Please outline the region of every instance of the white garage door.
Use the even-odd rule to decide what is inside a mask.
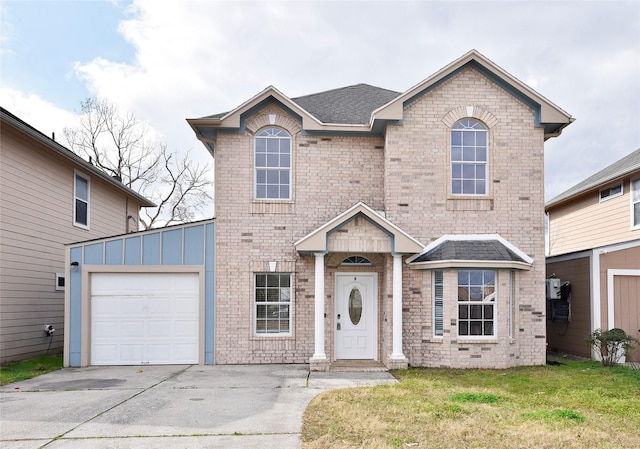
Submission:
[[[94,273],[91,277],[91,365],[183,364],[198,364],[199,344],[199,288],[198,273]]]

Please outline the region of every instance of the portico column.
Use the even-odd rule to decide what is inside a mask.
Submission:
[[[392,304],[392,327],[392,353],[390,358],[394,360],[404,360],[405,358],[402,349],[402,255],[393,255],[393,281]]]
[[[325,340],[324,329],[324,311],[325,307],[324,303],[325,299],[324,284],[325,286],[324,263],[325,253],[315,253],[315,292],[314,296],[315,304],[315,351],[311,360],[326,360],[325,348],[324,344]]]

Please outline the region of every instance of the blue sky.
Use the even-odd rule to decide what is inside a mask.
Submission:
[[[123,7],[110,2],[100,1],[19,1],[3,1],[0,11],[2,20],[2,79],[21,91],[38,93],[44,99],[68,110],[78,109],[79,99],[92,96],[85,84],[74,75],[74,64],[78,61],[88,61],[99,55],[110,60],[129,63],[134,62],[135,52],[118,31],[118,23],[123,17]]]
[[[474,48],[578,119],[558,138],[547,141],[545,148],[547,198],[554,196],[640,146],[640,1],[420,1],[372,2],[296,1],[282,2],[142,0],[114,1],[0,0],[0,104],[46,134],[62,135],[63,127],[75,125],[73,113],[88,96],[101,96],[149,123],[153,133],[176,152],[191,150],[191,156],[205,161],[209,156],[184,120],[230,110],[272,84],[290,98],[361,82],[403,92]]]

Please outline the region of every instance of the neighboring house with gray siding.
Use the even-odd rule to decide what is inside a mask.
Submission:
[[[550,200],[545,206],[549,219],[549,256],[547,260],[547,277],[554,275],[563,282],[571,282],[570,321],[548,321],[547,328],[549,348],[555,351],[587,357],[595,356],[585,341],[587,335],[597,329],[621,328],[635,338],[640,338],[640,150],[639,148]],[[635,360],[640,360],[640,347],[632,355]]]
[[[64,243],[137,230],[139,207],[154,206],[151,202],[99,170],[3,108],[1,109],[0,169],[0,351],[2,363],[44,354],[60,352],[62,348],[64,321],[65,258]],[[51,337],[44,330],[44,325],[51,325],[55,330]]]

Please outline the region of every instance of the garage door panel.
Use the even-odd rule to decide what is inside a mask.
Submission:
[[[141,344],[121,344],[119,348],[120,352],[119,357],[123,364],[139,364],[144,357],[144,346]]]
[[[126,297],[118,296],[114,301],[113,308],[114,306],[114,313],[123,314],[134,316],[146,316],[146,305],[149,300],[145,297],[138,296]]]
[[[143,320],[128,320],[124,321],[120,321],[118,326],[114,329],[118,331],[112,334],[112,338],[117,339],[124,341],[128,339],[139,339],[144,337],[146,333],[146,322]]]
[[[192,303],[194,302],[187,298],[176,298],[174,305],[174,313],[178,314],[193,315],[194,313],[198,313],[198,304]]]
[[[199,345],[199,277],[194,273],[95,273],[91,280],[92,307],[91,312],[91,363],[95,365],[142,364],[189,364],[198,363]]]
[[[98,321],[93,321],[92,326],[91,332],[93,337],[97,337],[105,339],[108,338],[118,331],[119,322],[114,320],[102,320]]]
[[[180,337],[197,337],[198,333],[198,322],[194,320],[176,320],[174,323],[174,336],[179,338]]]
[[[102,344],[94,346],[94,351],[95,355],[93,361],[94,364],[102,364],[107,363],[118,358],[118,345],[114,344]]]

